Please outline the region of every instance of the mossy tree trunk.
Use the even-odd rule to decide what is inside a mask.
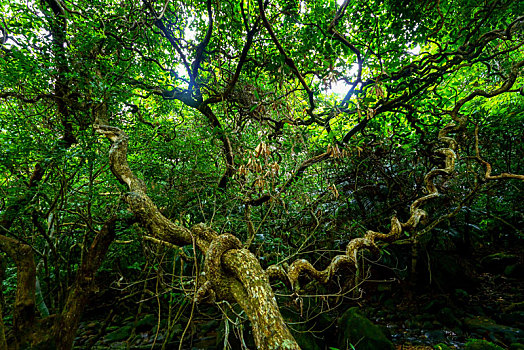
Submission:
[[[95,289],[94,280],[95,274],[103,262],[108,249],[115,236],[115,218],[110,218],[95,237],[89,249],[85,255],[77,272],[76,279],[69,292],[64,307],[60,313],[40,320],[36,319],[35,308],[36,269],[32,248],[28,245],[20,242],[16,239],[0,235],[0,250],[4,251],[14,261],[17,268],[17,286],[13,314],[13,328],[12,336],[4,343],[10,347],[16,349],[25,344],[38,345],[54,349],[66,350],[72,348],[79,322],[85,307],[88,303],[89,297]],[[0,350],[2,343],[0,337]]]
[[[16,239],[0,235],[0,249],[5,252],[14,262],[17,268],[17,287],[13,312],[13,330],[15,343],[20,343],[27,337],[33,326],[35,319],[35,298],[36,276],[36,267],[34,261],[32,248],[28,245],[20,242]]]
[[[88,303],[90,297],[96,288],[94,281],[95,274],[102,264],[108,249],[115,236],[115,218],[111,218],[104,225],[93,241],[81,264],[77,273],[76,280],[69,293],[62,311],[58,318],[54,323],[54,331],[57,341],[57,349],[64,350],[71,349],[78,328],[79,322],[85,307]]]

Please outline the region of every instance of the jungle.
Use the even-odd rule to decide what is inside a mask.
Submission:
[[[524,1],[513,0],[0,0],[0,349],[469,349],[524,349]]]

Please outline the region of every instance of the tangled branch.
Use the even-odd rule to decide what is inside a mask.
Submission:
[[[475,145],[476,159],[482,164],[486,167],[484,178],[487,180],[513,179],[519,179],[524,181],[524,175],[508,173],[504,172],[498,175],[491,175],[492,167],[490,163],[486,161],[481,157],[479,147],[478,124],[475,129]]]
[[[415,200],[410,207],[410,218],[403,224],[395,215],[391,220],[391,227],[389,233],[381,233],[370,230],[362,237],[355,238],[349,242],[344,255],[336,255],[326,269],[322,270],[318,270],[308,261],[304,259],[300,259],[293,262],[287,270],[283,266],[275,265],[270,266],[266,271],[271,278],[278,279],[289,282],[295,292],[299,287],[299,277],[306,276],[317,281],[322,284],[326,284],[330,282],[335,274],[343,268],[358,268],[358,252],[363,249],[369,249],[378,251],[377,241],[392,242],[399,239],[404,231],[408,232],[414,230],[420,222],[424,222],[427,218],[428,214],[420,207],[429,200],[440,196],[434,181],[437,176],[450,176],[455,166],[456,155],[455,151],[457,145],[455,140],[447,135],[460,130],[453,124],[448,124],[439,133],[438,140],[446,144],[446,147],[436,150],[435,153],[443,155],[445,159],[443,168],[434,169],[427,173],[425,177],[424,182],[427,194]]]

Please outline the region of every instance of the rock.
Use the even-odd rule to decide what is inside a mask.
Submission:
[[[345,312],[338,320],[338,326],[340,331],[339,338],[339,349],[345,349],[353,347],[357,350],[375,350],[379,349],[384,350],[394,350],[393,342],[389,341],[379,327],[375,325],[368,319],[359,313],[359,307],[352,307]]]
[[[133,326],[128,325],[117,329],[107,335],[106,335],[104,339],[108,342],[112,342],[121,341],[126,339],[129,338],[133,329]]]
[[[439,343],[445,341],[446,339],[446,335],[444,331],[440,330],[431,330],[425,332],[424,335],[431,343],[435,343],[435,342]]]
[[[464,320],[464,324],[469,331],[490,339],[503,339],[503,343],[516,343],[524,340],[524,333],[521,329],[502,325],[498,324],[494,321],[486,317],[477,316],[477,317],[468,318]]]
[[[157,324],[157,318],[156,316],[151,314],[147,314],[142,318],[136,321],[136,332],[142,332],[147,330],[151,330],[151,328]],[[132,325],[132,323],[129,324]]]
[[[484,269],[489,272],[498,273],[503,273],[507,266],[515,264],[518,262],[519,258],[517,255],[504,253],[505,252],[501,252],[486,256],[481,259],[481,264]]]
[[[462,323],[457,317],[456,317],[451,308],[447,307],[443,307],[437,314],[437,317],[440,322],[445,325],[451,328],[457,326],[461,327]]]
[[[504,349],[488,341],[479,339],[470,339],[465,345],[465,350],[504,350]]]

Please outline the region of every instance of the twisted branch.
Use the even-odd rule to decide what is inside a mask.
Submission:
[[[420,207],[426,202],[431,199],[438,197],[439,193],[434,181],[437,176],[450,176],[454,168],[456,156],[455,151],[457,145],[455,140],[447,135],[451,133],[458,131],[460,127],[455,126],[455,124],[449,124],[440,131],[438,136],[438,140],[448,145],[447,147],[436,150],[435,153],[442,154],[445,158],[444,168],[434,169],[427,173],[424,180],[427,194],[415,200],[410,207],[410,217],[405,223],[401,223],[395,215],[391,220],[391,230],[386,234],[370,230],[362,237],[352,239],[347,246],[345,254],[335,256],[325,270],[318,270],[313,267],[311,263],[304,259],[297,260],[292,263],[286,271],[282,266],[273,265],[266,270],[267,274],[273,279],[280,279],[286,282],[289,281],[291,286],[295,291],[299,289],[299,276],[306,276],[317,281],[322,284],[326,284],[331,281],[333,276],[342,268],[353,268],[358,269],[358,265],[357,256],[359,251],[366,248],[378,251],[376,240],[387,242],[392,242],[399,239],[402,235],[402,231],[413,231],[419,223],[426,221],[428,214]]]
[[[221,259],[226,252],[233,249],[239,249],[243,246],[238,238],[230,234],[221,234],[212,241],[205,255],[204,268],[204,275],[207,281],[200,287],[195,296],[195,301],[199,302],[208,294],[210,294],[212,300],[214,300],[217,292],[224,291],[220,287],[220,283],[224,278],[224,272],[222,269],[222,263]],[[219,299],[227,299],[227,295],[220,295]]]
[[[444,157],[444,167],[429,171],[424,178],[424,183],[427,194],[415,200],[410,207],[410,217],[405,223],[401,223],[395,216],[391,220],[391,230],[385,234],[369,230],[363,237],[356,238],[349,242],[345,254],[334,257],[328,267],[324,270],[317,270],[307,260],[301,259],[292,263],[287,270],[281,267],[270,266],[267,271],[269,276],[289,282],[294,290],[299,288],[298,280],[300,276],[306,276],[323,284],[328,283],[334,274],[342,268],[351,265],[358,269],[357,256],[359,250],[366,248],[374,250],[378,250],[375,240],[391,242],[400,238],[403,231],[413,231],[420,222],[425,222],[428,215],[421,207],[428,201],[439,196],[438,190],[434,182],[435,178],[439,176],[447,177],[451,175],[455,167],[457,143],[454,138],[449,136],[452,133],[456,133],[464,129],[468,119],[459,113],[461,108],[468,102],[478,96],[490,98],[509,91],[516,81],[521,69],[524,65],[524,61],[519,61],[513,64],[508,76],[499,88],[490,91],[476,90],[458,101],[452,110],[448,112],[454,122],[447,125],[439,131],[438,140],[447,146],[436,150],[435,153]],[[524,175],[504,173],[495,176],[491,176],[491,165],[480,157],[478,146],[478,130],[476,130],[476,154],[478,161],[486,166],[485,180],[514,178],[524,180]],[[491,40],[491,36],[485,36],[484,40]],[[515,23],[522,21],[524,17],[520,17]]]
[[[476,159],[486,167],[484,178],[487,180],[513,179],[519,179],[524,181],[524,175],[518,174],[506,173],[504,172],[498,175],[491,175],[492,169],[491,164],[483,159],[480,155],[478,135],[478,124],[475,129],[475,145]]]

